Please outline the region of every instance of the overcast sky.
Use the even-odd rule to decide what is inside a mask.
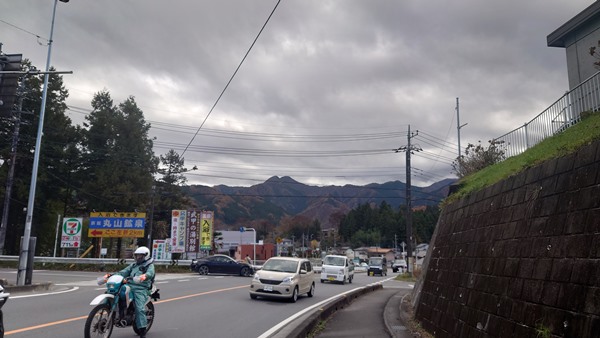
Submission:
[[[568,91],[565,49],[547,47],[545,37],[595,1],[589,0],[511,0],[493,1],[471,0],[283,0],[278,4],[277,0],[75,0],[57,5],[51,66],[74,73],[63,78],[70,93],[68,114],[75,124],[82,124],[94,94],[108,89],[116,105],[133,95],[152,128],[156,155],[164,154],[171,148],[184,156],[187,167],[199,167],[188,175],[188,184],[251,186],[274,176],[288,176],[310,185],[378,184],[395,180],[406,181],[406,154],[392,151],[408,144],[407,130],[417,134],[410,142],[424,150],[412,156],[412,185],[423,186],[453,176],[450,163],[458,156],[456,97],[460,103],[461,147],[481,140],[484,144],[532,119]],[[0,41],[5,54],[22,54],[41,70],[45,68],[54,0],[4,0],[0,2]],[[217,104],[218,99],[265,23],[267,24]]]

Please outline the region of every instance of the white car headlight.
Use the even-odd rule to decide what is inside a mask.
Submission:
[[[282,281],[282,284],[289,284],[293,283],[294,276],[287,276],[289,277],[285,277]]]
[[[253,281],[258,281],[256,282],[260,281],[260,278],[258,273],[255,273],[253,277]]]

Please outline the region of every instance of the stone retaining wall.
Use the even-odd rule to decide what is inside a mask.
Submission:
[[[575,154],[546,162],[446,206],[440,217],[429,253],[421,285],[416,290],[415,316],[426,330],[438,337],[539,337],[600,337],[600,143],[596,142],[581,149]]]

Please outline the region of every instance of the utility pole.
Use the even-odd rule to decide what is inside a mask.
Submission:
[[[146,244],[148,248],[152,248],[152,241],[153,221],[154,206],[155,198],[156,186],[154,185],[152,186],[151,207],[150,216],[149,220],[149,224],[147,234],[147,239]]]
[[[462,157],[461,156],[461,140],[460,129],[468,124],[468,123],[461,125],[460,124],[459,103],[459,99],[457,96],[456,100],[456,104],[457,122],[458,143],[458,158]]]
[[[33,270],[33,266],[28,266],[29,254],[33,256],[35,247],[30,253],[30,248],[29,244],[32,225],[33,213],[39,163],[41,148],[41,141],[43,133],[43,129],[47,96],[48,85],[51,56],[53,37],[54,25],[56,10],[58,0],[54,1],[50,34],[46,64],[46,70],[44,76],[42,95],[42,100],[40,110],[38,129],[36,140],[32,173],[28,202],[26,220],[24,232],[19,258],[19,262],[17,276],[17,285],[26,285],[26,273],[29,269]],[[62,2],[67,2],[70,0],[59,0]]]
[[[411,138],[418,136],[418,130],[416,133],[412,134],[410,130],[410,124],[408,127],[407,146],[396,149],[395,152],[399,152],[404,151],[406,154],[406,201],[407,205],[406,226],[407,251],[408,263],[408,270],[412,273],[413,269],[412,244],[413,240],[412,231],[413,226],[412,223],[412,218],[411,175],[411,155],[415,151],[419,151],[423,150],[420,147],[411,145]]]

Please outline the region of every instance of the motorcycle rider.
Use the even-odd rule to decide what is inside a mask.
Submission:
[[[134,252],[135,262],[125,268],[117,273],[118,274],[124,277],[131,277],[134,282],[127,284],[130,286],[133,296],[133,300],[135,304],[135,317],[136,325],[140,332],[140,338],[146,338],[147,317],[146,316],[145,305],[150,295],[153,280],[155,276],[154,259],[150,257],[150,250],[144,246],[139,246]]]

